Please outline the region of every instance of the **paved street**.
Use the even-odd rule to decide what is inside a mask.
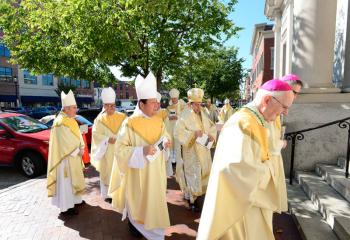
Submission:
[[[99,196],[99,182],[97,174],[92,167],[86,170],[87,191],[84,197],[87,204],[79,208],[79,215],[65,218],[59,216],[59,210],[51,205],[50,200],[45,189],[46,181],[44,177],[23,182],[24,179],[13,170],[7,169],[0,169],[1,175],[1,187],[6,180],[10,186],[10,183],[21,182],[17,185],[13,185],[8,188],[3,188],[0,192],[0,239],[14,239],[18,240],[27,239],[91,239],[95,240],[102,239],[134,239],[129,235],[126,222],[121,222],[121,215],[113,210],[109,204],[101,200]],[[200,214],[194,214],[190,212],[183,206],[182,195],[176,188],[176,184],[171,179],[168,189],[168,200],[169,212],[172,226],[166,231],[170,236],[166,239],[194,239],[194,237],[188,236],[194,234],[198,226],[197,220]],[[278,231],[276,235],[276,240],[296,240],[300,239],[296,228],[289,215],[279,215],[275,222],[275,232]],[[8,172],[6,178],[3,173]],[[187,233],[187,235],[178,233]]]
[[[3,191],[7,191],[16,185],[20,183],[23,183],[27,181],[32,181],[23,175],[21,174],[20,174],[18,170],[14,168],[10,167],[0,167],[0,193]]]

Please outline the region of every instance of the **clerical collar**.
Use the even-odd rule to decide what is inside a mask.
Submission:
[[[140,108],[138,114],[143,117],[147,119],[150,119],[152,117],[147,116]]]
[[[249,110],[256,116],[263,127],[266,127],[267,122],[265,120],[263,116],[259,111],[257,107],[255,106],[253,102],[251,102],[241,108],[245,108]]]

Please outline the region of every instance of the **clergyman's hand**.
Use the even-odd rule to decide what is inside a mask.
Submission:
[[[144,156],[150,155],[154,155],[156,152],[156,148],[154,146],[150,145],[151,146],[144,146],[143,148],[143,152]]]
[[[199,130],[200,131],[195,131],[195,136],[196,138],[201,137],[202,137],[203,133],[203,131]]]

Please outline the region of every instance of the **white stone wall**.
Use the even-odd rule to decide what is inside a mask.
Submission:
[[[275,69],[279,66],[275,76],[280,78],[283,74],[283,44],[286,43],[287,50],[286,55],[285,73],[293,73],[299,75],[305,86],[300,96],[290,110],[289,116],[284,119],[287,126],[287,132],[305,129],[350,116],[350,94],[340,93],[340,89],[333,84],[333,69],[335,45],[337,10],[337,3],[349,0],[280,0],[270,1],[266,0],[265,14],[276,23],[275,32],[275,38],[281,40],[275,42],[276,53],[275,58]],[[328,163],[335,164],[337,157],[346,153],[347,131],[336,126],[326,128],[305,133],[305,139],[297,142],[295,156],[295,170],[314,170],[315,163]],[[283,152],[286,174],[289,175],[290,157],[290,145]],[[345,56],[350,51],[350,47],[345,47]],[[350,70],[345,67],[345,72]]]
[[[304,82],[306,88],[314,88],[318,89],[323,88],[333,88],[334,86],[332,82],[334,49],[336,10],[337,1],[301,0],[295,0],[293,10],[293,38],[292,61],[292,72],[298,74]]]
[[[284,121],[287,126],[286,132],[290,132],[314,127],[343,118],[350,117],[350,94],[305,94],[300,96],[296,103],[291,108],[287,117],[285,117]],[[295,161],[295,170],[314,170],[315,164],[318,163],[324,163],[335,164],[338,156],[346,156],[347,130],[341,129],[336,125],[304,133],[305,139],[296,142]],[[291,146],[291,142],[289,142],[289,147],[283,151],[285,169],[287,174],[289,173]]]

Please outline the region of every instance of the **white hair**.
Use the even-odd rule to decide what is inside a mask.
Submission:
[[[255,104],[259,104],[263,98],[263,97],[267,96],[278,97],[276,98],[284,96],[286,93],[291,92],[291,90],[287,91],[270,91],[263,89],[258,89],[258,90],[255,97],[253,101]]]

